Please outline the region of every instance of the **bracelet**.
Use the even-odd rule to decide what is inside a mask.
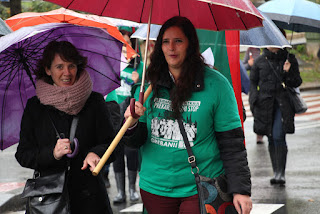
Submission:
[[[138,122],[137,120],[136,122],[133,126],[128,128],[129,131],[133,129],[137,126]]]

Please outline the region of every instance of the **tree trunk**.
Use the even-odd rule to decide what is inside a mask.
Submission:
[[[10,0],[10,15],[12,16],[22,12],[21,9],[21,0]]]

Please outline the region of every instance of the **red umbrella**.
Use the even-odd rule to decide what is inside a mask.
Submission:
[[[186,17],[199,29],[204,29],[217,31],[226,30],[244,30],[260,26],[262,26],[262,17],[250,0],[175,0],[153,0],[152,23],[155,24],[162,24],[170,18],[177,15]],[[93,0],[89,1],[85,0],[45,0],[57,4],[69,9],[83,11],[102,16],[118,18],[147,24],[152,0]]]
[[[182,16],[186,17],[193,23],[196,28],[216,31],[227,30],[247,30],[255,27],[262,26],[262,16],[250,0],[162,0],[91,0],[89,4],[87,0],[46,0],[69,9],[79,10],[103,16],[123,19],[143,23],[148,23],[148,30],[146,44],[148,48],[150,29],[150,24],[163,24],[165,21],[174,16]],[[94,170],[92,174],[97,175],[100,171],[126,131],[129,127],[134,119],[133,117],[129,117],[107,150]],[[144,60],[144,64],[139,101],[143,103],[146,98],[151,91],[151,87],[149,87],[144,96],[144,85],[146,68],[147,48],[146,48]],[[134,100],[131,100],[131,112],[134,112]]]
[[[148,31],[146,43],[146,47],[148,47],[151,18],[153,24],[162,24],[170,18],[177,15],[186,17],[193,23],[196,28],[216,31],[225,30],[247,30],[254,27],[263,26],[262,21],[262,16],[250,0],[179,0],[175,1],[171,0],[91,0],[89,4],[87,0],[45,0],[60,5],[66,8],[88,12],[102,16],[111,17],[129,20],[141,23],[148,23]],[[141,95],[143,92],[145,73],[147,63],[145,61],[142,77]],[[144,59],[146,60],[147,52],[148,48],[146,50]],[[140,96],[140,102],[143,103],[142,96]]]

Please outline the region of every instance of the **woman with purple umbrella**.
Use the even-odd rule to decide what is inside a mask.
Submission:
[[[52,174],[56,172],[68,170],[67,187],[70,200],[70,205],[71,213],[83,213],[108,214],[112,212],[107,194],[101,176],[92,176],[91,172],[99,161],[104,152],[114,137],[114,130],[110,120],[110,114],[106,107],[104,99],[101,94],[92,91],[92,83],[89,75],[85,69],[87,61],[70,42],[62,41],[61,42],[53,41],[46,46],[36,72],[36,95],[28,100],[21,122],[20,141],[15,155],[18,162],[24,167],[30,168],[39,172],[41,177]],[[77,154],[73,153],[72,138],[77,138],[78,145]],[[72,129],[75,117],[77,118],[76,129]]]

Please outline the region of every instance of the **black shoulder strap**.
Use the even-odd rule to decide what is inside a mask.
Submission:
[[[180,130],[181,133],[186,147],[186,149],[188,153],[188,161],[190,164],[192,168],[193,169],[197,169],[197,171],[199,171],[196,163],[196,159],[192,151],[190,144],[188,140],[187,135],[185,131],[181,117],[179,117],[178,120],[178,122]]]
[[[62,138],[61,137],[55,126],[53,121],[49,113],[50,112],[47,112],[50,120],[56,133],[57,140],[58,139]]]
[[[78,116],[73,116],[73,118],[70,130],[70,134],[69,139],[72,144],[73,144],[73,142],[75,135],[76,130],[79,118]],[[56,133],[57,138],[59,138],[60,140],[61,137],[55,126],[53,121],[48,111],[48,115],[52,124],[53,127]]]
[[[73,144],[74,139],[77,126],[79,118],[78,116],[74,116],[72,122],[70,130],[70,134],[69,139],[72,144]]]
[[[274,68],[267,57],[266,58],[266,59],[269,65],[274,73],[276,77],[285,89],[286,86],[285,83],[284,83],[276,72]]]
[[[199,202],[200,212],[202,214],[208,213],[206,211],[205,204],[204,200],[200,200],[205,198],[205,194],[201,185],[200,181],[199,168],[198,168],[196,163],[196,159],[193,153],[185,131],[181,117],[179,117],[178,120],[179,128],[183,138],[188,154],[188,162],[189,162],[191,166],[191,170],[192,174],[194,174],[198,192],[199,198]],[[195,169],[197,170],[192,170]]]

